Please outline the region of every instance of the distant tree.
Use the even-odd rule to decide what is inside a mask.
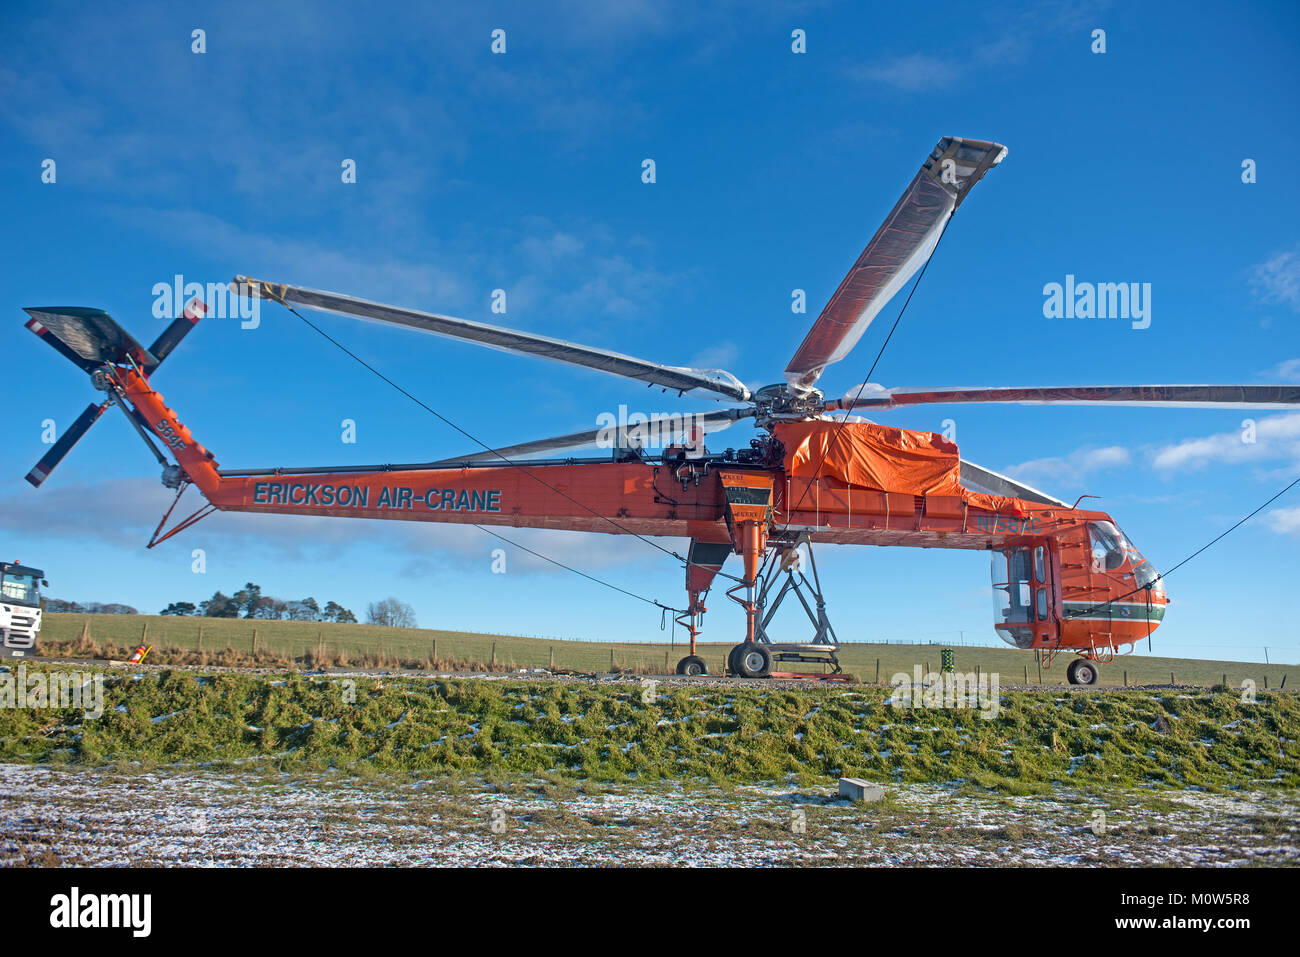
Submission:
[[[272,620],[280,620],[289,617],[288,612],[289,603],[282,599],[273,597],[262,598],[261,610],[256,617]]]
[[[160,612],[161,615],[170,616],[194,616],[198,610],[194,603],[183,602],[173,602]]]
[[[417,626],[416,618],[413,608],[409,605],[392,596],[379,602],[368,604],[367,615],[369,624],[400,628],[413,628]]]
[[[53,613],[84,613],[85,610],[80,603],[53,598],[45,598],[45,611]]]
[[[245,586],[234,594],[233,600],[246,618],[273,617],[269,612],[269,599],[263,597],[261,587],[249,581]]]
[[[138,610],[132,606],[118,603],[108,603],[100,606],[100,613],[105,614],[130,615],[139,615]]]
[[[322,620],[326,621],[342,623],[356,623],[357,621],[355,614],[332,600],[327,602],[322,613]]]
[[[224,618],[239,618],[240,604],[233,598],[218,591],[209,599],[199,604],[202,614],[207,617]]]
[[[291,601],[287,603],[287,614],[290,620],[299,621],[316,621],[321,619],[321,613],[319,607],[314,598],[308,598],[298,601]]]

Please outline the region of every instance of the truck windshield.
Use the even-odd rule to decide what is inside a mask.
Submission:
[[[39,605],[39,579],[35,576],[6,572],[0,575],[0,597],[3,601],[26,605],[35,606]]]

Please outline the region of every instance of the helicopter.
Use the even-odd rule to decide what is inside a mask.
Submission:
[[[292,285],[236,275],[229,288],[241,296],[336,313],[604,372],[682,394],[704,394],[731,405],[681,417],[680,430],[656,456],[646,450],[656,422],[630,421],[425,463],[225,469],[194,437],[152,384],[157,369],[203,317],[208,307],[197,297],[147,350],[101,309],[32,306],[27,327],[88,375],[103,398],[91,403],[26,477],[37,487],[111,405],[120,409],[163,467],[162,482],[177,494],[147,545],[152,548],[216,510],[537,528],[690,540],[684,557],[665,548],[685,565],[686,609],[671,609],[689,636],[688,653],[676,666],[682,676],[708,673],[697,647],[708,594],[720,577],[745,614],[745,635],[728,653],[727,673],[748,679],[774,676],[783,662],[821,662],[840,674],[839,639],[830,622],[811,547],[828,544],[984,550],[990,553],[995,633],[1014,648],[1036,652],[1047,667],[1061,653],[1072,657],[1066,674],[1070,684],[1095,684],[1099,666],[1144,640],[1163,622],[1169,601],[1161,575],[1108,514],[1072,504],[962,457],[956,444],[940,434],[892,427],[862,417],[922,404],[997,403],[1257,409],[1300,409],[1300,385],[1120,385],[964,388],[887,388],[868,381],[842,398],[828,398],[815,386],[827,366],[846,359],[882,309],[928,263],[952,216],[978,182],[1007,156],[1006,146],[990,141],[945,137],[939,141],[817,318],[784,369],[783,381],[753,391],[727,370],[673,366],[551,337]],[[777,633],[772,616],[793,595],[807,615],[810,633],[798,641]],[[748,418],[760,433],[744,448],[709,451],[704,438]],[[163,531],[187,487],[194,485],[206,503]],[[723,570],[733,553],[741,559],[738,575]],[[603,454],[576,454],[596,444]]]

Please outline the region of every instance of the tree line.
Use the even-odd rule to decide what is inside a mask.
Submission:
[[[161,611],[161,615],[350,623],[359,623],[352,611],[333,601],[327,601],[322,607],[313,596],[297,600],[287,600],[263,594],[259,585],[248,581],[243,588],[229,595],[217,590],[211,598],[196,604],[185,601],[173,602]],[[368,604],[366,624],[408,628],[418,627],[412,606],[392,597]]]
[[[131,606],[118,603],[81,602],[63,600],[54,598],[42,598],[42,610],[51,613],[109,614],[138,615],[138,610]]]
[[[323,607],[312,597],[296,600],[288,600],[264,594],[260,585],[250,582],[230,596],[218,589],[212,597],[197,604],[186,601],[173,602],[161,611],[161,615],[273,620],[317,621],[347,623],[357,623],[357,618],[352,611],[333,601],[327,601]]]

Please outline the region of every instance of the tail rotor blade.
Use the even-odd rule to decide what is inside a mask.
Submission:
[[[148,351],[161,363],[180,343],[184,338],[206,314],[207,306],[202,300],[195,298],[185,309],[182,315],[173,321],[159,336]]]
[[[46,454],[27,474],[26,480],[35,487],[39,487],[57,465],[105,411],[111,403],[107,401],[101,404],[91,404],[58,439]]]

